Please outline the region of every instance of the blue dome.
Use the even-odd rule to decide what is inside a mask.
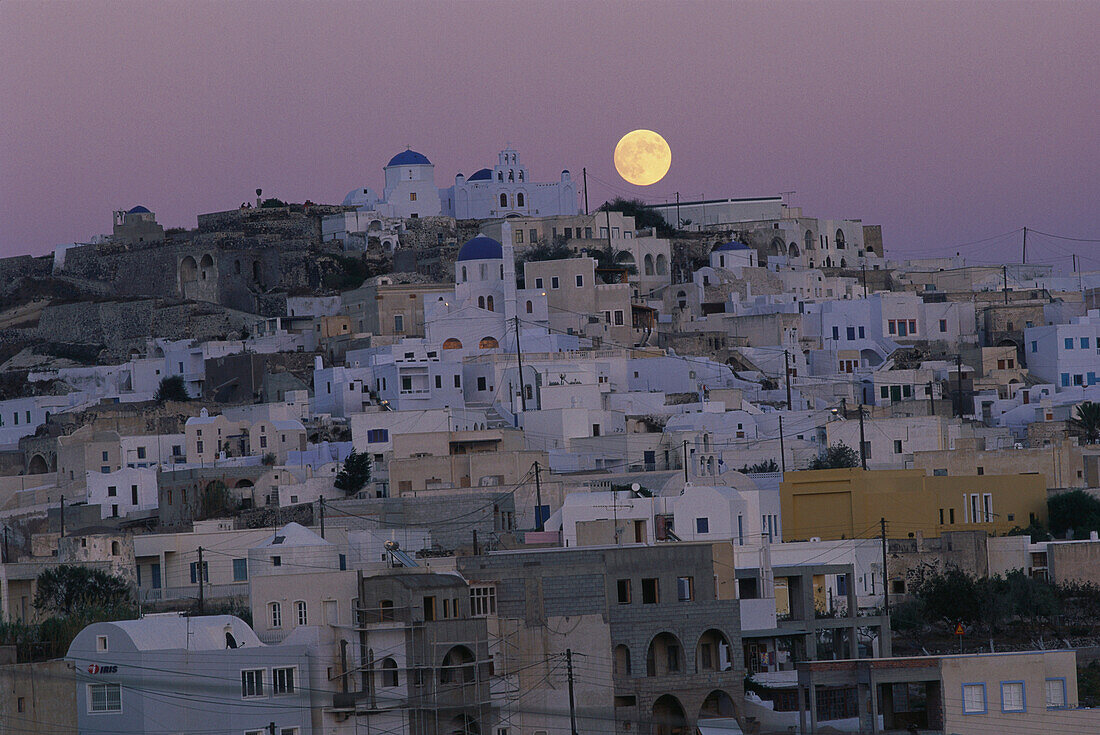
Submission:
[[[502,244],[488,236],[480,235],[465,243],[460,249],[456,261],[503,259]]]
[[[714,252],[725,251],[732,251],[749,250],[750,248],[742,243],[734,241],[717,246],[714,250]]]
[[[138,205],[129,210],[127,214],[140,214],[151,213],[151,211],[144,206]]]
[[[387,166],[412,165],[431,165],[431,162],[424,155],[410,149],[400,153],[391,158]]]
[[[468,180],[469,181],[492,180],[492,171],[488,168],[482,168],[470,176]]]

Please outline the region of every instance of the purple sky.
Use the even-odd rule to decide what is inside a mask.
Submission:
[[[808,215],[882,223],[888,254],[946,254],[956,245],[1026,226],[1063,235],[1100,239],[1100,3],[759,3],[311,2],[4,2],[0,3],[0,254],[45,253],[54,245],[110,231],[112,209],[144,204],[167,226],[195,226],[195,213],[234,208],[260,186],[273,197],[338,203],[356,185],[381,189],[383,164],[407,144],[432,158],[440,187],[493,162],[507,142],[519,149],[536,181],[556,180],[560,169],[588,167],[592,206],[621,191],[661,201],[678,190],[684,198],[772,195],[789,189]],[[647,189],[631,187],[614,174],[611,153],[620,135],[639,126],[659,131],[674,150],[672,167],[665,180]],[[1028,240],[1031,256],[1068,266],[1068,252],[1093,246],[1038,237]],[[1018,235],[963,249],[980,260],[1018,252]]]

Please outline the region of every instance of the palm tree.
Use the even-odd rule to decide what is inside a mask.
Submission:
[[[1087,444],[1093,444],[1100,441],[1100,404],[1092,401],[1085,401],[1076,407],[1076,415],[1068,421],[1072,431],[1082,437]]]

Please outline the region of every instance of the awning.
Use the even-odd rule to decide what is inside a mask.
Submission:
[[[743,735],[743,731],[735,718],[707,718],[697,720],[697,729],[698,735]]]

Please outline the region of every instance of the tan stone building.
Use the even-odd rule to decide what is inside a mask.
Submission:
[[[583,257],[558,260],[528,262],[524,264],[524,288],[540,289],[546,295],[551,329],[609,342],[616,345],[633,346],[643,337],[644,330],[633,327],[631,296],[631,286],[627,282],[605,283],[597,277],[595,259]]]
[[[987,449],[985,439],[980,437],[955,439],[954,448],[934,451],[916,451],[913,455],[913,467],[938,476],[1042,474],[1047,489],[1087,487],[1082,450],[1073,439],[1058,438],[1049,446],[996,449]]]
[[[343,307],[350,321],[351,332],[401,337],[424,337],[424,301],[428,298],[450,298],[454,290],[453,284],[429,283],[395,283],[392,276],[381,276],[358,288],[342,294]]]

